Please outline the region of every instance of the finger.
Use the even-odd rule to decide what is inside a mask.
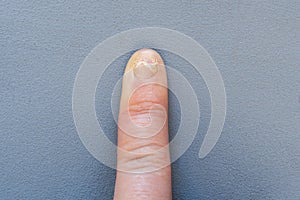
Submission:
[[[128,199],[132,200],[143,199],[162,199],[166,200],[171,199],[171,176],[170,161],[168,145],[168,120],[167,116],[168,110],[168,99],[166,70],[162,59],[156,51],[149,49],[141,49],[133,54],[127,64],[123,78],[118,125],[118,147],[117,174],[114,200],[124,200]]]

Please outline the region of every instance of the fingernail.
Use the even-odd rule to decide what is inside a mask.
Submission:
[[[134,72],[135,76],[141,80],[144,80],[149,79],[155,75],[158,71],[158,63],[156,62],[151,62],[141,61],[137,63],[133,70],[134,70]]]

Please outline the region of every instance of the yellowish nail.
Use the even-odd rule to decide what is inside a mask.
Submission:
[[[158,71],[158,63],[156,62],[153,63],[153,62],[150,63],[145,61],[141,61],[137,63],[133,70],[134,70],[134,72],[135,76],[141,80],[145,80],[150,78],[154,76]]]

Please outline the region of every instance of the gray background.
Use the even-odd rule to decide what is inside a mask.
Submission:
[[[155,1],[57,1],[26,1],[4,0],[0,2],[0,139],[0,199],[112,199],[115,175],[115,171],[105,166],[91,156],[82,144],[76,132],[72,116],[72,89],[76,74],[84,58],[95,46],[106,38],[126,29],[149,26],[160,26],[180,31],[197,40],[211,55],[219,68],[225,83],[228,99],[228,112],[223,132],[219,141],[211,153],[203,160],[198,159],[197,155],[210,118],[210,102],[207,89],[202,79],[186,61],[168,52],[160,51],[167,64],[181,71],[191,82],[200,100],[202,116],[198,134],[192,145],[184,155],[172,165],[173,171],[173,199],[300,199],[300,78],[299,55],[299,1],[182,1],[166,0],[159,3]],[[121,75],[129,54],[121,57],[112,64],[99,84],[96,103],[98,118],[106,133],[113,142],[116,138],[116,127],[109,108],[111,91],[116,81]],[[174,95],[170,94],[170,130],[172,137],[176,132],[180,119],[179,105]]]

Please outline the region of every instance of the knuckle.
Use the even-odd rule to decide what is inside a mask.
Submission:
[[[119,157],[122,158],[118,160],[118,165],[124,170],[131,172],[142,172],[155,170],[160,168],[164,165],[168,164],[169,160],[169,156],[168,151],[164,151],[158,152],[163,149],[164,145],[158,143],[152,142],[137,142],[137,144],[130,142],[130,143],[122,145],[124,150],[127,152],[123,155]]]
[[[135,124],[143,126],[151,124],[152,121],[156,119],[159,120],[163,120],[166,118],[164,106],[157,102],[149,101],[144,101],[146,102],[141,102],[134,104],[129,105],[129,114],[132,121]]]

